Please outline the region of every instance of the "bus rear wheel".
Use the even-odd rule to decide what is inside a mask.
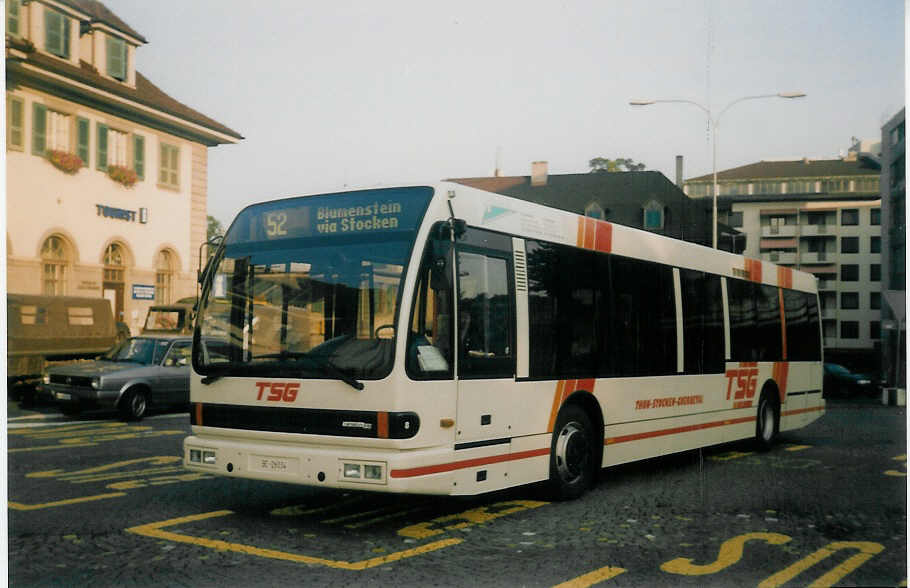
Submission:
[[[756,425],[756,434],[755,439],[759,449],[766,451],[771,448],[775,441],[779,431],[779,407],[772,394],[766,391],[761,394],[758,406]]]
[[[577,498],[592,486],[597,468],[595,462],[595,441],[594,430],[590,419],[584,410],[575,405],[567,405],[560,411],[554,427],[550,456],[550,484],[552,493],[557,500],[567,500]]]

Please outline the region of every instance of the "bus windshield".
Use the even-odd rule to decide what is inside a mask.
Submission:
[[[391,372],[400,290],[417,231],[432,194],[431,188],[399,188],[297,198],[252,206],[239,213],[211,264],[200,307],[197,340],[206,344],[195,346],[194,365],[199,373],[215,376],[234,375],[340,379],[357,386],[356,378],[378,379]]]

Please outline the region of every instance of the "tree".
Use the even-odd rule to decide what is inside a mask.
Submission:
[[[611,159],[600,157],[595,157],[588,162],[591,169],[591,173],[600,173],[630,171],[641,171],[645,169],[645,164],[641,163],[636,163],[630,158],[623,158]]]
[[[213,238],[217,236],[223,236],[224,232],[221,222],[211,215],[207,215],[207,241],[209,241]]]

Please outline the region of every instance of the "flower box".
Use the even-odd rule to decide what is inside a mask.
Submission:
[[[68,174],[75,174],[83,167],[84,163],[81,158],[74,154],[59,150],[46,150],[46,157],[51,164],[55,167]]]
[[[111,179],[120,183],[128,188],[133,186],[138,180],[138,176],[136,172],[124,166],[114,165],[108,165],[108,174]]]

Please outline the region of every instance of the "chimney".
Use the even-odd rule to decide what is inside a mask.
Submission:
[[[683,187],[683,155],[676,155],[676,184],[681,190]]]
[[[531,186],[537,187],[538,186],[544,186],[547,184],[548,168],[548,161],[536,161],[532,162],[531,173]]]

